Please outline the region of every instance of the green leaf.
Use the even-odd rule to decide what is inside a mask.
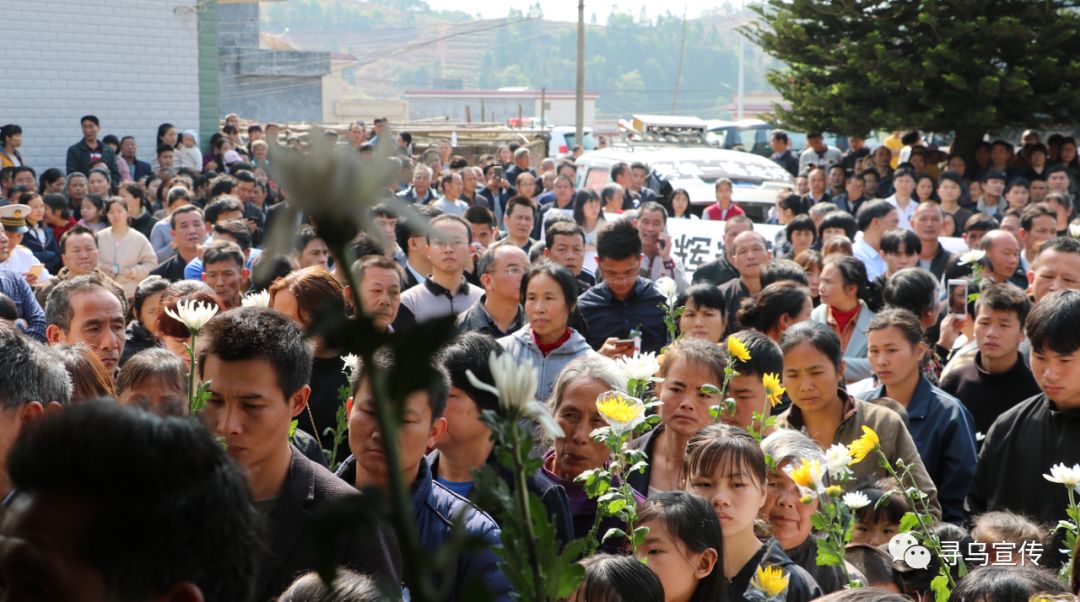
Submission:
[[[607,513],[610,515],[614,515],[622,510],[628,506],[626,500],[620,497],[609,502],[607,506]]]
[[[288,434],[289,440],[291,443],[294,439],[296,430],[297,430],[299,421],[295,419],[290,422]]]
[[[917,515],[913,512],[907,512],[902,517],[899,525],[898,532],[908,532],[913,530],[920,524]]]
[[[930,586],[935,596],[935,602],[946,602],[949,600],[951,593],[949,589],[948,577],[944,575],[937,575],[931,582]]]
[[[563,567],[556,573],[558,576],[558,587],[555,596],[559,599],[569,598],[583,581],[585,574],[585,568],[576,562]]]
[[[611,538],[615,537],[622,538],[627,538],[626,532],[619,528],[612,527],[605,533],[601,540],[602,544],[607,542]]]

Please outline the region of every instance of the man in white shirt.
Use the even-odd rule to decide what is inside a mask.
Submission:
[[[807,136],[807,148],[802,151],[799,158],[799,174],[805,174],[809,166],[813,165],[827,171],[831,166],[840,162],[842,154],[838,148],[826,145],[822,132],[809,132]]]
[[[897,209],[899,228],[912,230],[911,224],[918,202],[912,197],[916,184],[914,173],[910,168],[902,167],[894,172],[893,178],[894,194],[884,200]]]
[[[857,224],[860,231],[853,245],[853,255],[865,264],[868,278],[871,281],[887,271],[887,265],[880,252],[880,244],[881,238],[885,233],[898,227],[898,214],[896,208],[886,201],[878,200],[865,203],[858,212]]]

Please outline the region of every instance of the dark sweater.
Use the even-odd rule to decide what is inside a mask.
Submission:
[[[789,579],[785,599],[790,602],[800,602],[815,599],[823,595],[821,588],[810,574],[788,557],[775,539],[770,538],[730,581],[727,590],[727,599],[732,602],[741,602],[748,599],[745,595],[750,586],[751,580],[760,566],[779,567]]]
[[[945,368],[939,384],[941,389],[959,399],[971,413],[978,433],[987,433],[995,420],[1002,414],[1022,401],[1040,393],[1040,389],[1030,370],[1018,352],[1016,362],[1011,369],[1003,373],[991,374],[982,368],[979,360],[981,356],[977,351],[969,351],[954,357]]]
[[[307,409],[297,417],[299,428],[316,437],[322,448],[329,450],[332,444],[332,438],[325,431],[335,427],[337,423],[336,417],[338,408],[343,404],[338,394],[338,389],[343,386],[348,386],[348,382],[342,370],[344,362],[339,355],[327,358],[316,357],[313,361],[312,375],[310,380],[311,392],[308,403]],[[341,459],[348,456],[347,438],[338,451],[337,459]]]

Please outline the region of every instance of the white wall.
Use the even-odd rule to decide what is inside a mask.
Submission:
[[[0,124],[17,123],[23,128],[23,158],[40,173],[47,167],[65,168],[66,148],[81,139],[79,117],[93,113],[101,120],[101,137],[108,134],[136,136],[139,159],[152,160],[157,125],[170,121],[180,129],[199,129],[197,19],[196,0],[0,0],[0,15],[4,39],[0,53]]]

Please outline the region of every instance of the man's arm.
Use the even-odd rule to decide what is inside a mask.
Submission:
[[[8,279],[9,291],[13,294],[12,298],[15,302],[20,315],[27,323],[26,333],[43,343],[46,342],[45,333],[46,324],[45,313],[35,297],[28,283],[20,275],[16,274]]]
[[[66,164],[66,173],[70,175],[71,174],[78,171],[82,171],[80,163],[80,159],[78,149],[78,144],[69,147],[67,151]]]

